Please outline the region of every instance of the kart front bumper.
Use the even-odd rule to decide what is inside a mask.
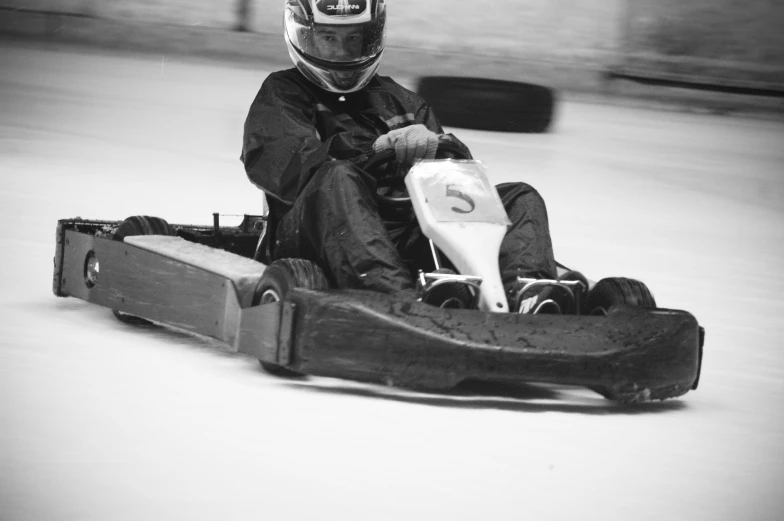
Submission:
[[[589,387],[615,401],[636,402],[677,397],[697,387],[701,366],[703,333],[695,318],[686,311],[616,307],[606,317],[498,314],[467,310],[446,310],[415,302],[401,302],[389,296],[365,291],[341,291],[319,292],[296,289],[283,302],[245,309],[240,323],[239,350],[270,363],[302,373],[377,382],[404,387],[438,390],[451,388],[466,379],[501,383],[540,382]]]

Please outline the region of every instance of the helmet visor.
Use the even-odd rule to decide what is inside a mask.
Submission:
[[[375,57],[384,49],[385,37],[385,13],[382,13],[373,20],[355,24],[327,24],[308,22],[297,16],[291,11],[287,10],[285,17],[285,29],[290,42],[302,53],[316,62],[326,65],[343,64],[347,65],[363,63]]]

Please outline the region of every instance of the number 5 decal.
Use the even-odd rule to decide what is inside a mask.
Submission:
[[[474,211],[476,207],[474,200],[469,196],[457,189],[452,188],[457,185],[447,185],[446,190],[446,197],[454,197],[460,199],[464,201],[470,205],[470,209],[466,210],[453,206],[452,210],[457,213],[466,214],[470,213]]]

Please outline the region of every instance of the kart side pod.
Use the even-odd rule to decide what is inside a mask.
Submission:
[[[401,302],[390,296],[367,291],[293,289],[282,302],[253,306],[254,290],[266,266],[247,258],[173,236],[130,236],[122,242],[94,234],[105,222],[61,221],[58,225],[53,288],[56,296],[71,296],[163,325],[220,340],[232,350],[301,373],[380,382],[399,386],[446,390],[467,379],[501,382],[539,382],[586,386],[615,401],[636,402],[680,396],[697,385],[701,359],[701,331],[694,317],[685,311],[616,307],[606,316],[536,316],[454,309],[442,309],[416,302]]]

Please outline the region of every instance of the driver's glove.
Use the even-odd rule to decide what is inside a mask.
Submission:
[[[439,141],[439,135],[426,128],[423,124],[416,124],[389,132],[379,137],[373,145],[373,149],[377,153],[387,149],[394,149],[396,153],[396,158],[399,163],[403,165],[411,165],[415,160],[422,159],[434,159]]]

